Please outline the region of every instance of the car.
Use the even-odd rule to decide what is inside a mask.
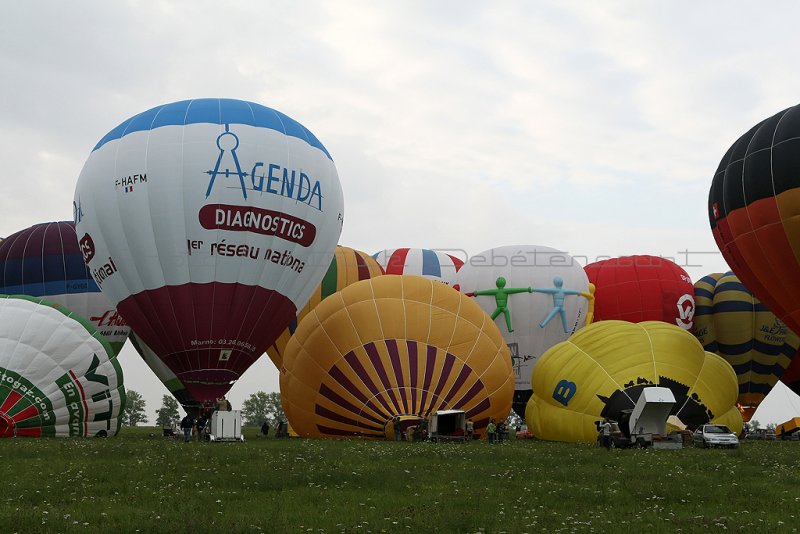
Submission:
[[[739,438],[729,428],[723,425],[709,424],[705,424],[697,428],[694,433],[693,440],[695,446],[707,448],[718,447],[737,448],[739,445]]]
[[[515,437],[518,439],[532,439],[533,437],[532,433],[530,431],[527,426],[528,425],[522,425],[519,430],[516,431]]]

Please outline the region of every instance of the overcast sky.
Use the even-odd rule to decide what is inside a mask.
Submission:
[[[4,4],[0,27],[0,159],[4,175],[0,182],[0,237],[40,222],[70,219],[75,182],[91,149],[102,136],[128,117],[160,104],[192,98],[227,97],[257,102],[284,112],[310,129],[333,155],[344,191],[346,220],[340,243],[369,252],[403,246],[462,250],[471,255],[499,245],[534,244],[556,247],[589,261],[602,255],[652,254],[675,258],[695,280],[707,273],[726,270],[709,228],[705,205],[712,175],[727,148],[754,123],[798,102],[800,73],[796,68],[798,4],[739,2],[400,1],[388,2],[117,1],[47,2],[32,0]],[[152,422],[166,390],[127,344],[121,356],[128,388],[144,393]],[[278,390],[277,374],[266,356],[247,372],[229,395],[238,408],[250,392]],[[779,387],[755,416],[762,422],[779,422],[800,413],[800,398]]]

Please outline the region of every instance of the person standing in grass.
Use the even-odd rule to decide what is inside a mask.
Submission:
[[[401,441],[402,433],[400,421],[400,417],[396,416],[393,421],[393,427],[394,431],[395,441]]]
[[[496,434],[497,427],[494,419],[490,419],[490,421],[487,427],[487,435],[489,443],[494,443]]]
[[[474,436],[474,422],[470,419],[469,418],[466,422],[466,435],[468,440],[472,440]]]
[[[184,442],[190,442],[192,437],[192,432],[194,428],[195,424],[195,420],[193,416],[192,416],[188,411],[186,415],[181,421],[180,426],[184,433]]]
[[[601,439],[601,443],[605,448],[610,450],[612,441],[611,432],[612,426],[608,418],[604,418],[603,422],[600,425]]]

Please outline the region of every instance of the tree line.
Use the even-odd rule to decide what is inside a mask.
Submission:
[[[274,429],[279,421],[286,421],[286,417],[282,407],[280,393],[259,391],[250,395],[244,402],[241,409],[244,426],[261,426],[265,421]],[[146,402],[142,395],[134,390],[128,390],[126,406],[123,412],[122,419],[123,425],[134,427],[147,424]],[[162,398],[162,407],[156,410],[156,425],[163,427],[176,427],[182,418],[180,406],[175,398],[165,394]]]

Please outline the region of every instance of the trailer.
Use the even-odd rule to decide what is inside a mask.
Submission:
[[[453,441],[464,442],[466,439],[466,418],[464,410],[439,410],[431,414],[428,426],[429,438],[432,441]]]
[[[681,441],[672,441],[667,438],[667,420],[676,401],[674,395],[670,389],[665,387],[651,386],[643,389],[633,409],[623,411],[623,416],[620,425],[621,430],[629,435],[631,445],[640,447],[669,448],[682,448]]]
[[[229,411],[223,411],[217,410],[212,413],[210,421],[210,429],[205,438],[212,442],[245,442],[242,432],[242,420],[241,411],[237,410]]]

